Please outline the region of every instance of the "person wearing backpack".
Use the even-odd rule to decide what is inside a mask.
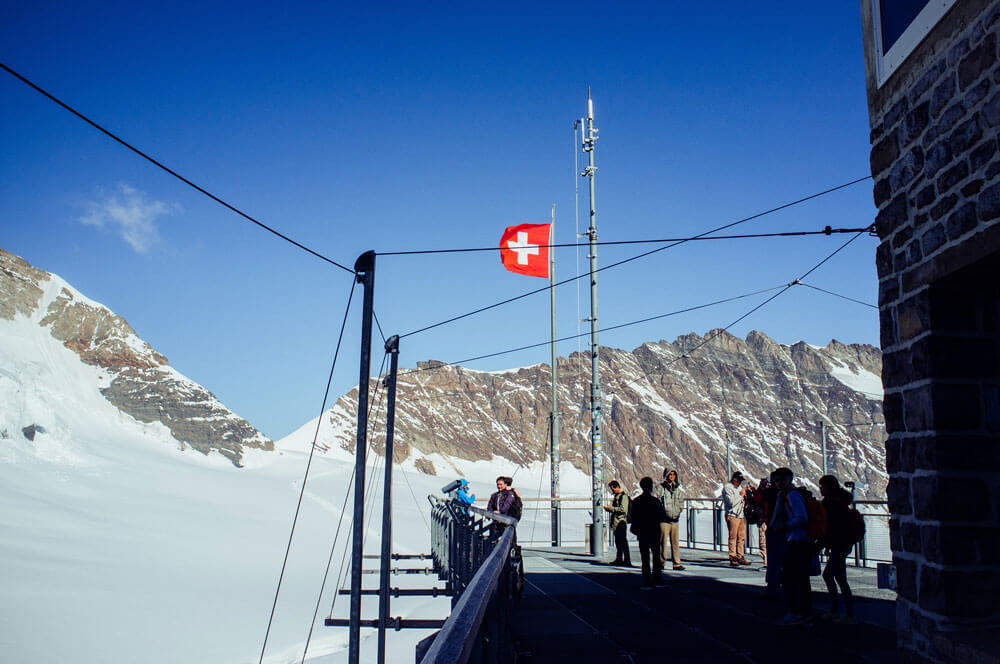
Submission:
[[[822,575],[829,592],[831,605],[830,611],[824,616],[837,622],[852,624],[855,623],[853,597],[847,580],[846,567],[846,559],[857,540],[855,532],[857,527],[852,524],[861,516],[857,511],[851,507],[853,500],[851,493],[841,487],[837,478],[832,475],[825,475],[819,479],[819,487],[823,498],[822,502],[827,518],[827,533],[819,542],[827,551],[828,559]],[[838,585],[843,598],[846,612],[842,618],[840,614],[837,589]],[[861,537],[864,532],[862,518],[861,525]]]
[[[627,517],[631,501],[627,493],[622,489],[620,484],[616,479],[607,484],[613,495],[611,506],[603,506],[609,514],[611,529],[613,533],[616,550],[616,559],[610,564],[628,567],[632,567],[629,546],[627,539]]]
[[[775,510],[767,531],[774,537],[782,537],[788,542],[781,573],[781,584],[787,608],[786,614],[779,622],[779,626],[812,625],[811,589],[809,575],[810,562],[815,554],[815,546],[809,535],[810,526],[805,497],[793,484],[794,474],[788,467],[775,469],[772,475],[778,494]]]
[[[684,505],[684,492],[678,478],[677,470],[664,469],[663,474],[664,480],[660,486],[660,498],[667,519],[661,525],[662,533],[661,550],[660,554],[661,564],[665,567],[668,556],[668,544],[670,548],[670,557],[673,563],[673,570],[678,571],[685,570],[680,558],[679,537],[679,521]]]

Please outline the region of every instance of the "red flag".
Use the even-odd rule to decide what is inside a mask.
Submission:
[[[549,251],[551,224],[522,224],[515,226],[507,227],[501,236],[500,245],[501,261],[506,269],[513,272],[530,276],[549,278]]]

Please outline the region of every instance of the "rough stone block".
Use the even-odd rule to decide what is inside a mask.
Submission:
[[[926,213],[920,213],[913,216],[913,225],[914,231],[921,230],[929,220],[929,215]]]
[[[909,109],[908,104],[908,99],[903,96],[897,103],[893,105],[883,118],[883,123],[887,131],[894,129],[897,124],[905,115]]]
[[[1000,433],[1000,385],[992,384],[984,384],[982,388],[983,396],[985,417],[984,426],[987,431],[993,434]],[[1000,441],[998,441],[997,449],[1000,451]],[[998,507],[998,516],[1000,516],[1000,507]],[[995,370],[993,376],[996,376],[997,372]]]
[[[958,200],[957,195],[953,194],[950,194],[939,199],[931,208],[929,212],[930,218],[935,221],[940,219],[954,207]]]
[[[927,178],[935,177],[936,173],[952,161],[953,157],[951,147],[947,140],[940,140],[928,149],[925,159],[925,174]]]
[[[890,548],[894,551],[902,551],[902,541],[900,531],[900,520],[896,517],[890,517],[889,522]]]
[[[997,126],[1000,122],[1000,93],[996,93],[984,104],[980,111],[986,126],[991,127]]]
[[[884,241],[876,248],[876,263],[877,271],[880,277],[892,274],[892,245],[891,241]]]
[[[904,391],[904,423],[906,431],[916,433],[928,431],[933,429],[933,417],[930,385]]]
[[[981,80],[970,88],[966,94],[964,101],[967,108],[973,108],[983,100],[989,92],[992,86],[991,80],[987,77]]]
[[[960,61],[958,69],[958,80],[959,88],[964,90],[992,67],[997,58],[996,39],[995,33],[990,33]]]
[[[897,556],[893,556],[893,561],[897,570],[897,594],[902,598],[913,602],[917,602],[917,587],[919,568],[915,561]]]
[[[944,523],[976,523],[989,520],[991,516],[990,494],[986,481],[980,478],[963,476],[928,475],[913,478],[911,484],[914,516],[921,520],[940,521]]]
[[[948,67],[955,67],[960,61],[963,56],[969,51],[970,45],[970,40],[966,38],[955,43],[949,50],[947,58]]]
[[[879,293],[878,298],[880,306],[887,303],[892,302],[898,299],[900,294],[899,287],[899,281],[897,277],[891,277],[879,283]]]
[[[904,247],[913,237],[913,227],[907,225],[900,228],[891,238],[891,243],[894,249],[899,249]]]
[[[925,255],[930,255],[944,244],[946,240],[944,225],[940,223],[933,226],[921,236],[921,244]]]
[[[919,191],[914,198],[914,205],[917,210],[928,206],[932,204],[936,197],[935,187],[933,184],[929,184]],[[930,155],[928,155],[925,167],[928,177],[932,173],[930,169]]]
[[[910,480],[904,477],[894,476],[889,479],[886,491],[890,512],[895,515],[908,515],[912,513],[912,507],[910,493]]]
[[[959,162],[954,166],[945,171],[937,180],[937,185],[938,191],[945,192],[949,190],[957,184],[967,178],[969,174],[968,164],[964,160]]]
[[[880,344],[883,349],[891,346],[898,342],[898,333],[895,321],[893,308],[882,308],[880,315]]]
[[[985,182],[983,178],[978,178],[967,183],[960,190],[961,195],[967,198],[978,194]]]
[[[974,203],[968,202],[956,209],[948,218],[946,224],[947,233],[949,240],[953,240],[963,235],[976,227],[978,220]]]
[[[891,131],[880,141],[873,146],[870,155],[870,163],[872,175],[876,177],[892,165],[899,156],[899,144],[897,132]]]
[[[919,335],[929,328],[930,322],[930,304],[928,295],[926,291],[917,294],[900,303],[895,310],[899,328],[900,341],[906,342]]]
[[[932,118],[937,119],[942,111],[951,101],[955,93],[955,75],[949,72],[936,87],[931,97],[930,104],[930,114]]]
[[[966,108],[962,102],[956,102],[944,110],[937,125],[939,135],[946,135],[955,128],[966,113]]]
[[[933,524],[921,526],[920,531],[922,552],[928,561],[946,565],[1000,565],[1000,528],[985,526],[954,526]]]
[[[988,221],[997,218],[1000,214],[1000,182],[981,191],[976,202],[976,209],[978,218],[982,221]]]
[[[980,392],[978,384],[934,384],[931,391],[933,415],[935,428],[939,430],[979,430],[982,424],[980,397]]]
[[[902,395],[899,393],[885,394],[883,405],[883,416],[885,417],[887,430],[890,432],[900,432],[904,431],[902,403]],[[882,376],[885,377],[884,371]]]
[[[891,189],[888,178],[884,178],[875,183],[873,190],[873,197],[875,205],[877,208],[882,206],[891,196]]]
[[[908,247],[906,252],[907,264],[909,265],[913,265],[919,262],[923,257],[921,246],[920,242],[911,242]]]
[[[953,154],[959,154],[968,150],[982,139],[982,130],[979,125],[978,118],[975,115],[958,126],[951,134],[948,138]]]
[[[987,180],[991,180],[997,176],[1000,172],[1000,159],[990,164],[986,169],[985,176]]]
[[[1000,468],[1000,436],[977,433],[960,435],[940,434],[907,439],[908,445],[914,449],[913,470],[956,471],[981,470],[985,468]]]
[[[901,522],[901,532],[900,530],[902,547],[903,551],[920,554],[922,553],[922,544],[920,526],[913,522]]]
[[[943,569],[927,565],[921,565],[919,603],[921,608],[953,618],[984,618],[992,616],[1000,612],[1000,576],[992,571],[978,571]]]
[[[876,217],[876,229],[880,238],[884,239],[906,222],[908,217],[908,207],[906,194],[902,193],[880,210]]]
[[[895,253],[893,257],[893,271],[898,273],[904,271],[909,264],[906,250],[902,250]]]
[[[930,102],[925,101],[912,109],[906,116],[904,124],[904,144],[909,143],[918,138],[923,132],[929,124],[929,112]]]
[[[997,359],[996,345],[990,340],[956,336],[952,337],[941,334],[934,334],[920,340],[918,348],[913,349],[927,359],[926,377],[945,379],[963,379],[986,380],[993,377]]]
[[[890,170],[889,182],[893,191],[898,191],[907,188],[913,181],[916,176],[923,170],[924,164],[924,156],[923,147],[916,146],[897,160]]]
[[[939,60],[931,66],[911,88],[908,95],[911,106],[919,101],[920,98],[930,89],[946,70],[946,64],[944,60]]]
[[[970,168],[974,173],[979,172],[984,168],[997,153],[996,139],[989,139],[972,150],[969,158]]]

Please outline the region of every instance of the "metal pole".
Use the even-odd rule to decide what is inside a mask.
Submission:
[[[555,298],[555,256],[554,247],[549,247],[550,263],[550,319],[551,341],[550,345],[551,363],[551,374],[550,453],[550,485],[551,509],[551,539],[553,547],[558,547],[560,543],[560,510],[558,501],[559,493],[559,421],[557,395],[557,370]],[[554,244],[555,203],[551,211],[551,221],[549,245]]]
[[[827,440],[826,435],[825,422],[821,420],[819,423],[820,429],[821,442],[822,464],[823,475],[828,475],[828,469]]]
[[[731,444],[729,435],[727,435],[726,440],[726,482],[729,482],[732,476],[731,465],[731,459],[730,446]]]
[[[591,328],[591,356],[592,370],[591,403],[592,490],[593,534],[591,541],[592,554],[598,557],[603,557],[605,544],[602,502],[604,488],[603,483],[602,407],[599,360],[598,320],[597,234],[596,221],[595,182],[595,147],[598,131],[594,126],[593,102],[588,87],[587,117],[583,143],[583,150],[588,153],[588,164],[582,176],[589,178],[590,208],[590,223],[587,233],[589,240],[590,281],[591,297],[591,314],[589,319]]]
[[[386,629],[389,621],[391,552],[392,548],[392,478],[395,408],[399,345],[399,335],[393,335],[385,343],[385,351],[390,354],[390,371],[385,380],[388,392],[386,428],[385,457],[381,551],[378,633],[378,664],[385,664],[386,646]]]
[[[367,435],[367,415],[370,365],[374,288],[375,252],[369,251],[358,257],[354,267],[357,281],[364,286],[358,402],[358,414],[356,440],[356,461],[354,491],[354,504],[349,634],[349,664],[359,664],[360,654],[361,589],[362,578],[365,470]]]

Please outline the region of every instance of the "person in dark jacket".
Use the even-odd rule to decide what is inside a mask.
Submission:
[[[662,564],[665,568],[668,557],[668,545],[670,549],[669,554],[673,562],[673,569],[677,571],[684,570],[680,557],[679,544],[679,520],[684,507],[684,491],[680,483],[677,471],[672,469],[664,469],[663,474],[664,479],[659,488],[659,497],[664,508],[666,519],[661,525],[662,537],[660,558]]]
[[[629,547],[627,539],[627,515],[631,501],[628,495],[621,487],[617,480],[613,480],[608,485],[614,496],[610,506],[604,506],[605,511],[609,512],[610,524],[613,533],[616,550],[616,557],[612,565],[620,565],[628,567],[632,567]]]
[[[827,534],[819,543],[826,548],[828,556],[826,565],[822,575],[830,594],[831,608],[826,617],[845,623],[855,623],[852,591],[848,584],[846,572],[846,559],[853,546],[849,533],[850,506],[853,501],[853,497],[850,492],[842,488],[837,478],[832,475],[824,475],[819,481],[820,491],[823,497],[822,501],[827,517]],[[837,589],[838,584],[843,598],[846,612],[841,618]]]
[[[497,491],[492,494],[487,505],[487,511],[498,513],[504,515],[508,515],[515,501],[515,493],[508,483],[508,478],[504,476],[499,476],[496,480]]]
[[[666,518],[662,503],[652,495],[653,481],[651,477],[643,477],[640,481],[641,494],[632,500],[629,512],[629,520],[631,524],[631,531],[637,536],[642,563],[643,585],[641,590],[649,590],[662,584],[662,567],[660,556],[661,524]]]

